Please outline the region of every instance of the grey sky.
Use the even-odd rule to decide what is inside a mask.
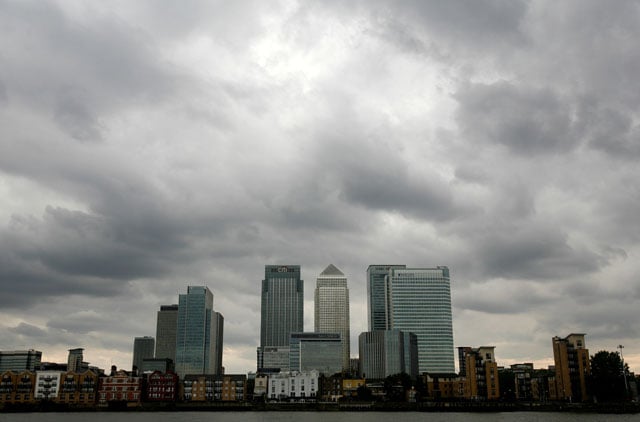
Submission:
[[[206,284],[214,293],[214,305],[225,317],[225,366],[230,373],[255,369],[255,348],[259,341],[259,293],[265,264],[301,264],[306,286],[305,328],[312,331],[314,278],[331,262],[349,277],[353,355],[358,334],[366,329],[365,268],[371,263],[451,267],[455,346],[495,345],[499,364],[533,361],[539,366],[551,363],[551,336],[585,331],[592,352],[622,345],[633,370],[640,370],[637,318],[640,301],[640,183],[640,91],[636,75],[640,74],[640,3],[636,1],[495,1],[201,2],[114,1],[110,2],[0,0],[0,237],[0,349],[42,349],[46,360],[64,360],[68,348],[85,347],[85,358],[94,364],[130,367],[133,336],[154,335],[158,306],[175,302],[188,285]]]

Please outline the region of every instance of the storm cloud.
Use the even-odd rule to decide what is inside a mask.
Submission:
[[[358,334],[367,329],[365,271],[371,263],[402,263],[412,266],[448,265],[451,271],[455,346],[494,344],[500,365],[533,360],[539,367],[551,363],[550,337],[575,332],[587,332],[587,346],[594,351],[625,345],[625,358],[638,371],[640,353],[633,311],[639,305],[640,173],[640,91],[634,89],[640,68],[640,7],[637,2],[549,1],[360,1],[315,3],[242,1],[231,4],[192,0],[177,6],[170,2],[44,2],[0,1],[0,298],[0,336],[6,349],[34,348],[43,350],[45,360],[65,361],[67,348],[85,347],[85,359],[96,365],[130,367],[133,336],[154,335],[158,306],[175,302],[188,285],[208,285],[214,294],[214,307],[226,317],[224,366],[229,373],[254,370],[260,320],[260,284],[266,264],[300,264],[305,282],[305,329],[311,330],[315,277],[331,262],[347,275],[351,292],[352,355]]]

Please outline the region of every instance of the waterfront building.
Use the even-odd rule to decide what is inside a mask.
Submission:
[[[290,337],[290,362],[289,367],[291,371],[303,372],[307,372],[311,370],[316,370],[322,375],[330,376],[334,374],[342,372],[343,366],[343,351],[341,334],[337,333],[292,333]]]
[[[223,316],[213,310],[213,294],[206,286],[188,286],[187,294],[179,294],[179,301],[177,335],[176,358],[175,366],[177,373],[182,376],[189,374],[217,374],[222,372]]]
[[[247,396],[247,376],[243,374],[226,374],[222,375],[186,375],[183,380],[183,400],[187,402],[235,402],[244,401]]]
[[[465,354],[466,382],[465,397],[474,400],[495,400],[500,398],[498,368],[495,358],[495,346],[483,346],[478,348],[468,348]]]
[[[36,385],[34,396],[36,400],[57,401],[61,386],[61,380],[63,372],[59,371],[37,371],[36,374],[35,387]]]
[[[587,389],[587,381],[591,371],[590,367],[589,352],[585,344],[585,334],[573,333],[564,338],[556,336],[552,338],[552,343],[554,356],[556,389],[556,399],[577,402],[589,400],[589,395]]]
[[[393,330],[380,330],[361,333],[359,337],[359,360],[360,366],[359,373],[362,378],[377,380],[383,379],[389,376],[404,373],[408,374],[414,380],[418,375],[418,350],[417,335],[395,329]]]
[[[533,399],[532,391],[532,376],[534,373],[534,367],[533,363],[520,363],[518,364],[512,364],[510,367],[514,375],[515,395],[516,399],[522,401],[528,401]]]
[[[406,265],[370,265],[367,270],[367,293],[368,315],[368,327],[369,331],[387,330],[391,328],[390,323],[390,307],[388,285],[388,277],[392,269],[401,269],[406,268]]]
[[[258,348],[258,360],[261,364],[260,372],[265,373],[273,373],[281,371],[288,371],[290,367],[290,348],[288,347],[270,347]]]
[[[7,371],[19,372],[24,371],[34,371],[39,368],[41,362],[42,352],[31,349],[30,350],[0,351],[0,373]]]
[[[283,372],[271,375],[268,380],[268,386],[267,399],[271,401],[315,401],[319,392],[319,375],[318,371],[310,371],[308,372]]]
[[[154,371],[146,377],[146,400],[153,402],[174,402],[177,400],[179,391],[178,387],[179,383],[179,379],[176,373],[172,371],[163,372],[159,371]]]
[[[35,391],[35,387],[36,373],[31,371],[23,371],[19,372],[9,371],[5,371],[0,374],[0,403],[7,404],[23,404],[34,403],[35,399],[34,395]]]
[[[261,333],[259,349],[257,355],[258,359],[257,366],[259,371],[268,367],[262,360],[266,355],[265,348],[275,347],[283,351],[289,347],[290,334],[294,332],[303,332],[304,289],[299,265],[265,265],[265,277],[262,281],[261,300]],[[287,369],[286,366],[280,369]]]
[[[174,363],[176,360],[176,344],[177,326],[179,307],[177,303],[172,305],[162,305],[157,313],[156,338],[155,353],[153,357],[163,359],[171,359]]]
[[[342,370],[346,371],[349,369],[350,357],[350,335],[349,292],[347,285],[347,279],[343,273],[337,268],[331,264],[318,276],[314,298],[314,331],[317,333],[340,333],[342,340]]]
[[[128,407],[135,407],[140,406],[143,398],[143,377],[131,375],[125,371],[116,369],[112,375],[100,378],[98,390],[98,405],[102,407],[108,406],[110,402],[124,403]]]
[[[138,371],[141,375],[143,367],[143,359],[154,358],[155,344],[155,338],[148,336],[134,338],[132,371]]]
[[[68,371],[62,374],[60,392],[58,398],[58,402],[76,407],[90,407],[94,405],[96,401],[99,378],[96,372],[89,370],[85,370],[84,372]]]
[[[435,373],[422,373],[423,382],[426,388],[426,398],[437,401],[442,400],[459,400],[467,397],[466,392],[467,388],[466,384],[466,380],[464,376],[459,376],[454,373],[447,373],[443,374]]]

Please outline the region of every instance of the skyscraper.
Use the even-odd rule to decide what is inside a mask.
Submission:
[[[132,370],[137,370],[139,374],[142,372],[143,364],[143,360],[149,358],[153,358],[154,354],[155,346],[155,338],[148,336],[142,337],[135,337],[134,340],[133,355]]]
[[[213,294],[206,286],[189,286],[186,294],[179,294],[176,353],[176,372],[181,376],[188,374],[218,374],[222,372],[221,364],[222,360],[223,320],[222,315],[213,311]]]
[[[350,354],[350,327],[349,304],[349,291],[347,287],[347,280],[344,274],[337,268],[331,264],[318,276],[314,298],[315,299],[314,326],[315,333],[340,333],[342,342],[342,366],[343,370],[349,370]]]
[[[322,374],[330,376],[343,370],[342,353],[343,351],[341,335],[338,333],[292,333],[290,343],[290,370],[302,372],[316,370]]]
[[[261,308],[261,334],[257,365],[259,370],[265,367],[263,361],[267,352],[281,353],[282,349],[289,348],[290,334],[294,332],[303,332],[303,312],[304,300],[303,281],[300,277],[300,265],[265,265],[265,277],[262,281]]]
[[[359,337],[359,375],[371,379],[383,379],[389,376],[399,374],[404,372],[414,379],[418,377],[418,359],[417,338],[415,334],[396,330],[378,330],[361,333]]]
[[[419,372],[450,373],[455,372],[454,357],[449,268],[445,267],[427,268],[407,268],[403,265],[372,265],[367,269],[370,325],[385,329],[398,329],[416,334],[418,342]]]
[[[175,365],[176,357],[176,337],[178,313],[179,306],[176,304],[172,305],[162,305],[157,314],[155,357],[161,359],[171,359]]]
[[[367,270],[367,291],[368,313],[368,323],[369,331],[380,330],[386,330],[390,329],[389,322],[390,317],[388,313],[389,309],[387,284],[386,279],[392,269],[399,268],[406,268],[406,265],[370,265]]]

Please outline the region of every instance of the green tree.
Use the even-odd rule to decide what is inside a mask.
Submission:
[[[591,368],[590,387],[591,393],[598,402],[602,402],[621,401],[626,399],[627,395],[627,391],[623,372],[624,368],[624,375],[628,373],[628,367],[625,363],[624,367],[619,352],[599,351],[590,358]]]

